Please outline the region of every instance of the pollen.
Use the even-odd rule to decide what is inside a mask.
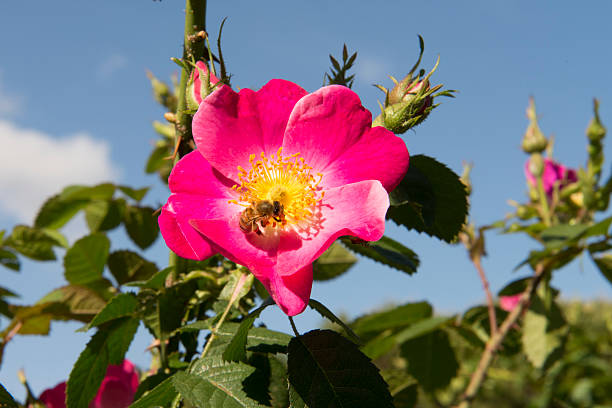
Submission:
[[[239,196],[238,200],[230,200],[230,203],[238,204],[245,207],[252,207],[262,200],[277,201],[283,206],[284,214],[287,224],[299,225],[311,221],[315,213],[317,205],[322,201],[324,194],[319,186],[323,175],[319,173],[313,174],[313,168],[307,165],[299,152],[288,156],[283,156],[281,147],[277,152],[268,157],[262,152],[258,157],[254,154],[250,155],[249,161],[251,168],[247,170],[238,165],[238,176],[240,184],[236,184],[232,188],[238,192]],[[281,227],[285,224],[276,224]]]

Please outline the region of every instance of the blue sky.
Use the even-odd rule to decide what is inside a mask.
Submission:
[[[314,1],[304,2],[209,1],[207,20],[209,32],[216,33],[222,19],[228,16],[222,43],[234,86],[258,89],[271,78],[291,79],[312,92],[321,86],[330,53],[338,55],[344,42],[357,53],[354,89],[376,116],[382,94],[372,84],[391,85],[387,75],[403,77],[418,55],[417,33],[424,37],[426,46],[422,67],[430,70],[439,54],[441,61],[432,81],[460,91],[455,99],[441,99],[442,105],[419,127],[403,136],[411,154],[428,154],[461,173],[462,161],[473,162],[472,216],[479,226],[500,219],[510,210],[507,199],[525,199],[524,160],[519,144],[526,125],[525,110],[530,94],[535,97],[543,132],[555,135],[555,158],[574,168],[585,162],[585,128],[591,117],[592,97],[600,98],[603,124],[612,125],[612,89],[607,81],[612,60],[610,48],[612,3],[602,1],[581,3],[543,1],[385,2]],[[0,229],[31,220],[40,202],[69,183],[111,180],[135,186],[155,186],[147,201],[154,206],[163,202],[168,193],[155,176],[145,176],[142,169],[156,137],[149,124],[164,113],[153,100],[145,72],[147,68],[164,80],[178,69],[168,58],[181,55],[184,4],[180,1],[37,2],[6,2],[0,6],[0,170]],[[427,236],[404,231],[389,223],[388,234],[420,254],[422,267],[411,277],[366,260],[340,279],[314,286],[312,296],[337,312],[354,316],[389,303],[429,300],[438,312],[458,312],[485,299],[478,278],[461,247],[451,247]],[[24,395],[15,373],[23,367],[36,393],[65,379],[91,334],[73,333],[80,325],[55,322],[50,337],[18,337],[7,347],[0,380],[19,399]],[[511,272],[534,244],[520,237],[492,234],[488,236],[489,256],[484,263],[494,291],[526,272]],[[32,303],[63,282],[61,265],[27,262],[19,275],[2,269],[2,285],[21,293],[20,303]],[[612,297],[611,289],[585,257],[557,273],[553,281],[567,298]],[[144,349],[150,340],[142,330],[127,356],[145,369],[149,362]],[[288,323],[279,310],[270,308],[262,316],[265,323],[276,329],[289,331]],[[161,239],[146,254],[162,267],[167,260],[167,251]],[[295,319],[300,330],[307,331],[320,323],[317,315],[309,311]],[[118,232],[113,250],[131,246]],[[84,230],[81,222],[67,227],[72,238]],[[612,154],[609,144],[604,153]]]

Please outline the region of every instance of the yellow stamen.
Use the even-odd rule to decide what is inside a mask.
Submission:
[[[247,171],[238,165],[238,178],[240,183],[231,187],[239,193],[239,200],[229,200],[229,203],[236,204],[246,207],[250,207],[263,200],[272,201],[278,201],[283,206],[286,223],[270,222],[269,226],[282,228],[286,225],[303,225],[304,222],[309,224],[315,212],[315,208],[323,198],[323,193],[319,185],[323,177],[322,173],[311,174],[312,167],[308,166],[298,152],[286,157],[282,156],[282,147],[268,157],[262,152],[258,160],[254,153],[248,157],[252,168]]]

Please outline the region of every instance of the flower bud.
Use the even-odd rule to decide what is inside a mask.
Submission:
[[[526,174],[528,179],[531,183],[535,185],[537,178],[543,174],[544,166],[544,161],[541,154],[537,153],[532,154],[527,163],[527,170]]]
[[[147,71],[147,75],[151,83],[155,100],[159,103],[167,108],[171,111],[175,111],[177,104],[177,99],[167,84],[159,80],[149,71]]]
[[[588,138],[590,142],[600,142],[605,136],[606,132],[606,128],[602,124],[599,117],[598,111],[599,103],[596,98],[594,101],[594,117],[589,124],[586,132]]]
[[[531,186],[537,187],[537,180],[541,175],[544,190],[548,198],[552,196],[555,186],[560,190],[573,183],[578,182],[578,176],[575,170],[558,163],[550,159],[543,159],[539,153],[533,153],[526,164],[525,171],[526,178]]]
[[[209,71],[208,67],[204,61],[198,61],[192,73],[192,75],[187,88],[187,102],[190,109],[197,109],[204,98],[212,93],[216,87],[214,86],[220,81],[214,74]]]
[[[530,122],[523,138],[522,145],[523,151],[529,154],[536,153],[540,153],[545,150],[548,144],[548,141],[539,128],[535,108],[535,104],[533,98],[530,98],[530,102],[526,112]]]

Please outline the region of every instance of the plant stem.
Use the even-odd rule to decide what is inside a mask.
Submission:
[[[300,335],[296,327],[292,316],[288,316],[288,318],[290,322],[291,327],[296,337],[299,337]]]
[[[185,11],[184,45],[182,58],[185,63],[182,70],[178,92],[178,100],[176,116],[176,142],[179,147],[176,159],[182,157],[192,150],[189,145],[193,138],[191,132],[191,122],[192,116],[184,111],[187,109],[186,94],[186,90],[191,73],[193,69],[189,62],[203,59],[205,49],[204,38],[198,33],[205,32],[206,6],[206,0],[186,0]]]
[[[486,295],[489,318],[490,328],[490,333],[491,337],[495,335],[497,331],[497,325],[495,307],[493,297],[491,293],[489,283],[486,277],[486,275],[481,263],[481,256],[477,256],[472,258],[472,262],[477,270],[483,286]]]
[[[239,298],[239,294],[247,280],[248,275],[244,272],[240,277],[233,291],[227,306],[224,311],[221,317],[215,326],[211,331],[211,334],[200,357],[200,358],[204,358],[211,346],[213,342],[217,335],[217,333],[221,326],[224,322],[227,316],[233,305]]]
[[[550,209],[549,210],[548,200],[543,184],[542,176],[540,175],[537,180],[538,194],[540,201],[542,218],[546,226],[550,226],[551,222]]]
[[[478,392],[486,376],[487,371],[491,364],[496,353],[508,332],[516,323],[531,300],[546,271],[544,263],[538,263],[536,266],[534,276],[521,296],[519,303],[508,315],[496,333],[488,341],[482,354],[476,370],[474,372],[457,408],[468,408],[471,402]]]

